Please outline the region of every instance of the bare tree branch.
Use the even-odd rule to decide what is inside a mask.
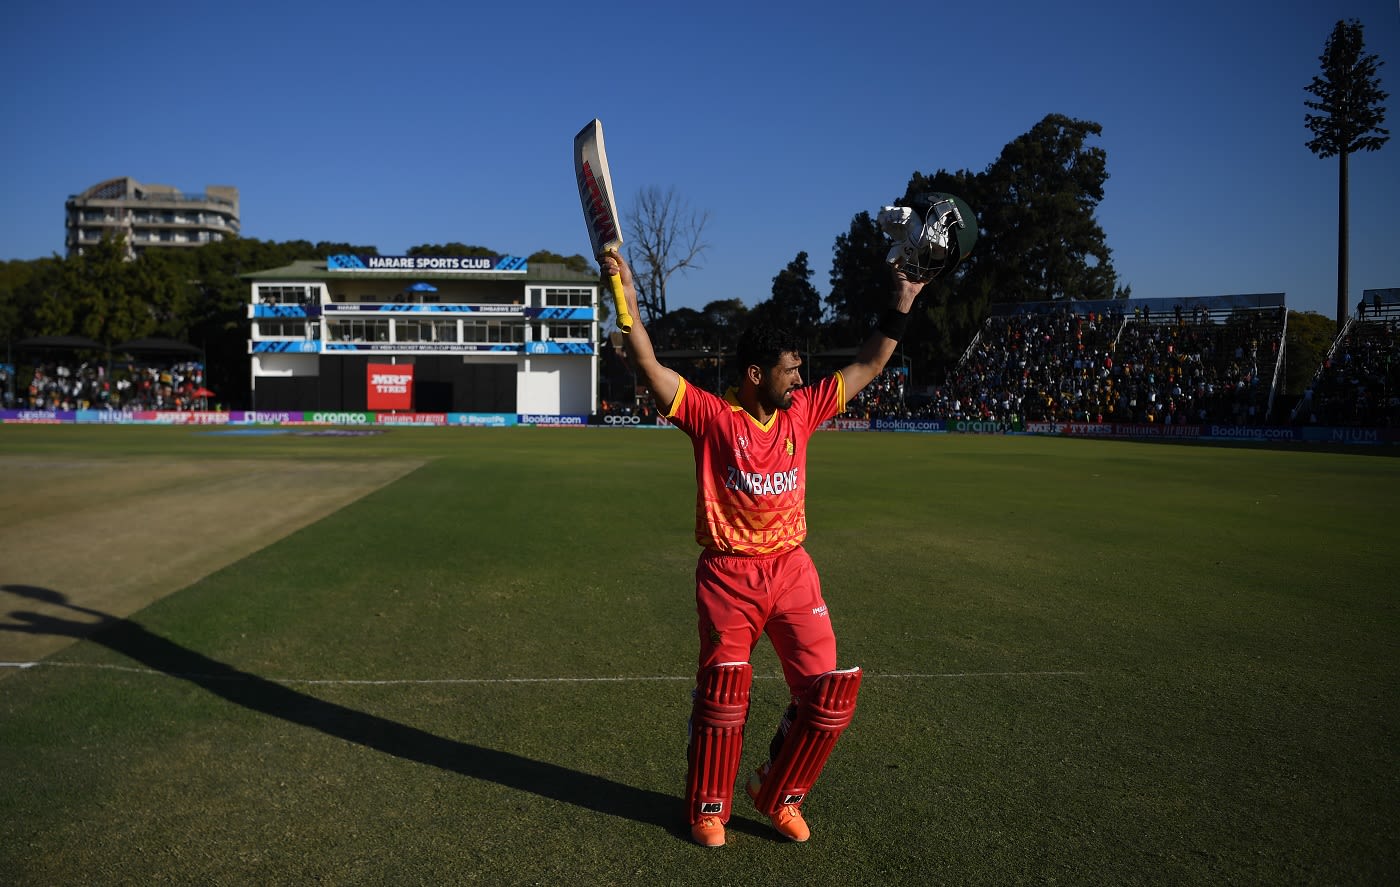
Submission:
[[[638,191],[631,211],[625,219],[626,254],[633,271],[638,293],[639,308],[647,324],[667,314],[667,285],[673,274],[701,268],[700,259],[708,246],[701,238],[710,213],[694,211],[671,187],[664,192],[654,185]]]

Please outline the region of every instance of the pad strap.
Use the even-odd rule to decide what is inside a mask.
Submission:
[[[817,678],[799,701],[797,715],[768,771],[754,800],[760,812],[771,815],[782,806],[790,804],[800,805],[820,774],[838,738],[852,720],[862,677],[861,669],[857,668],[829,672]]]
[[[731,812],[733,791],[742,753],[743,733],[749,707],[752,667],[748,662],[721,664],[704,668],[697,683],[690,725],[690,739],[688,751],[687,798],[689,820],[692,825],[704,816],[717,816],[727,824]]]

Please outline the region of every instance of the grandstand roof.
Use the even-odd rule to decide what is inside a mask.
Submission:
[[[27,338],[14,343],[16,348],[27,349],[82,350],[103,350],[106,346],[90,338],[79,336],[65,336],[42,336]]]
[[[568,283],[598,283],[597,273],[575,271],[559,263],[531,263],[524,272],[416,270],[395,269],[385,270],[330,270],[325,259],[296,261],[286,266],[243,274],[245,280],[308,281],[367,279],[381,279],[513,281]]]
[[[987,314],[994,315],[1046,313],[1066,308],[1077,313],[1108,311],[1115,308],[1129,313],[1136,309],[1154,312],[1173,311],[1177,306],[1187,309],[1199,307],[1217,311],[1239,308],[1254,309],[1279,308],[1286,307],[1286,296],[1282,293],[1263,293],[1208,296],[1194,296],[1099,300],[1063,300],[1023,303],[995,303],[989,306]]]

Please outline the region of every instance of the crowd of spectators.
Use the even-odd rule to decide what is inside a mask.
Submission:
[[[869,418],[878,416],[903,418],[911,415],[911,405],[906,397],[907,375],[902,368],[887,369],[874,379],[848,402],[845,413],[850,417]]]
[[[866,408],[870,415],[1001,422],[1053,422],[1258,425],[1266,420],[1283,331],[1283,309],[1239,310],[1217,317],[1201,305],[1188,310],[1182,306],[1156,316],[1140,307],[1130,312],[1116,305],[1104,310],[1075,311],[1072,305],[991,317],[943,385],[934,387],[930,396],[905,395],[898,371],[878,378]]]
[[[1373,320],[1358,319],[1348,326],[1306,391],[1294,417],[1296,421],[1306,424],[1349,426],[1400,427],[1400,317],[1380,317],[1377,310]]]
[[[204,368],[198,361],[153,365],[124,362],[113,367],[110,373],[104,364],[93,362],[72,363],[45,361],[35,365],[27,389],[20,389],[14,405],[19,408],[41,410],[119,410],[134,411],[157,410],[197,410],[210,408],[209,393],[205,387]]]

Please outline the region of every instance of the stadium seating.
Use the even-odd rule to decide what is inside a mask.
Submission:
[[[1002,306],[988,318],[943,385],[935,386],[930,398],[890,397],[891,382],[877,380],[873,395],[861,404],[873,415],[923,417],[948,420],[1090,422],[1259,425],[1269,420],[1279,382],[1287,313],[1281,296],[1227,296],[1200,299],[1037,303]]]
[[[20,391],[17,399],[23,408],[43,410],[193,410],[209,408],[208,401],[194,394],[204,386],[204,368],[197,361],[155,365],[124,362],[112,367],[110,374],[104,364],[84,362],[76,365],[50,361],[35,365],[27,388]]]
[[[1294,423],[1340,426],[1400,427],[1400,290],[1380,290],[1369,293],[1371,298],[1360,303],[1356,314],[1348,319],[1291,416]]]

